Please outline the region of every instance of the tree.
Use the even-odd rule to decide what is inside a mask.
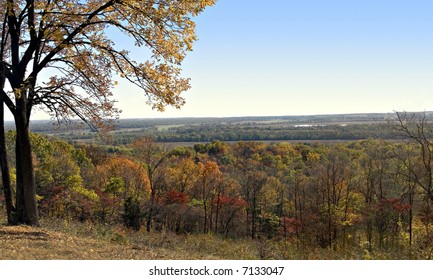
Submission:
[[[0,1],[0,9],[4,11],[0,28],[1,81],[6,81],[6,87],[0,89],[0,99],[10,110],[14,118],[17,133],[16,142],[16,167],[17,177],[16,208],[17,222],[33,225],[39,225],[39,217],[36,200],[35,183],[29,133],[29,126],[32,109],[36,106],[40,106],[49,112],[52,117],[60,121],[78,117],[96,130],[106,118],[116,117],[119,111],[113,106],[112,91],[117,82],[112,79],[116,74],[141,88],[149,99],[148,103],[154,108],[162,111],[168,104],[178,108],[185,103],[180,94],[189,88],[189,80],[180,76],[180,64],[196,39],[192,17],[197,15],[210,5],[214,4],[214,0],[165,1],[155,0],[93,0],[89,1],[67,0],[58,1],[12,0]],[[131,38],[137,47],[145,47],[149,52],[147,61],[136,62],[128,51],[117,48],[113,39],[109,38],[108,34],[116,30]]]
[[[100,197],[100,206],[99,217],[103,222],[107,222],[107,218],[115,216],[115,214],[120,212],[122,207],[124,211],[124,222],[127,227],[131,227],[138,230],[141,226],[142,209],[138,206],[143,205],[150,192],[149,180],[145,169],[141,164],[119,156],[108,158],[103,164],[97,165],[93,173],[93,184],[97,191]]]
[[[417,194],[417,188],[419,188],[418,184],[414,179],[414,175],[418,173],[419,166],[420,166],[417,155],[417,149],[416,145],[412,144],[404,144],[402,145],[398,145],[395,154],[399,162],[398,174],[402,177],[405,185],[405,191],[403,197],[409,207],[407,220],[409,233],[409,238],[408,242],[411,247],[413,242],[413,237],[414,215],[415,201]]]
[[[417,145],[419,149],[421,170],[418,175],[416,172],[412,172],[413,179],[426,193],[427,199],[433,202],[433,126],[427,119],[425,114],[418,116],[415,114],[409,115],[406,113],[397,113],[397,129],[403,133],[412,141]]]
[[[211,231],[212,225],[212,199],[216,196],[217,192],[216,190],[222,178],[222,174],[218,166],[215,162],[211,161],[207,161],[204,163],[199,163],[197,167],[199,171],[199,177],[197,181],[197,193],[203,208],[204,215],[203,224],[203,233],[207,233]]]
[[[158,191],[159,191],[163,175],[163,164],[166,160],[169,155],[168,149],[165,147],[156,144],[152,138],[146,137],[139,139],[135,140],[131,145],[134,151],[136,158],[140,160],[144,164],[146,172],[148,177],[150,189],[150,195],[149,208],[147,213],[146,224],[146,230],[150,233],[153,218],[154,216],[155,204]]]
[[[426,225],[426,230],[427,240],[430,240],[430,236],[431,234],[429,225],[433,223],[432,207],[433,201],[433,129],[432,122],[428,120],[426,114],[409,114],[405,112],[401,113],[396,113],[395,128],[405,135],[415,146],[418,150],[418,156],[414,159],[414,163],[402,161],[409,172],[405,176],[407,181],[412,185],[408,193],[413,193],[413,189],[415,185],[421,188],[424,194],[424,201],[425,205],[423,210],[424,222]],[[413,204],[412,200],[409,204]]]
[[[3,191],[6,206],[7,218],[9,224],[15,224],[15,207],[13,201],[14,199],[13,194],[10,177],[10,173],[9,166],[7,158],[6,139],[4,127],[4,106],[3,101],[0,100],[0,165],[2,177]]]
[[[257,236],[257,226],[259,210],[259,199],[261,191],[267,180],[267,174],[263,171],[254,169],[255,162],[251,160],[247,162],[247,166],[248,170],[242,171],[241,170],[240,181],[243,196],[248,203],[247,214],[247,223],[249,227],[248,232],[252,239],[255,239]]]
[[[175,189],[181,193],[188,192],[192,187],[197,179],[199,171],[197,166],[191,158],[184,158],[177,160],[171,156],[170,160],[174,162],[173,166],[169,167],[167,171],[168,183],[172,189]]]

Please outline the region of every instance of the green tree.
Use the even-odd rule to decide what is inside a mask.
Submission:
[[[78,117],[95,129],[103,124],[103,120],[118,115],[112,97],[112,88],[118,83],[112,79],[117,74],[143,89],[149,99],[149,103],[154,109],[162,110],[169,105],[180,107],[185,100],[179,95],[190,87],[188,79],[180,77],[180,64],[196,39],[192,17],[197,15],[210,5],[214,4],[214,0],[181,1],[137,0],[103,0],[81,1],[74,0],[50,1],[25,0],[27,1],[6,0],[0,2],[0,8],[3,12],[0,28],[1,81],[5,81],[7,86],[0,88],[0,101],[8,107],[14,117],[17,134],[16,141],[16,159],[17,185],[16,208],[18,222],[33,225],[39,225],[39,217],[36,199],[35,180],[29,133],[29,126],[32,109],[36,106],[43,106],[56,120],[69,120],[73,115]],[[132,39],[137,47],[145,47],[150,53],[141,57],[146,61],[136,62],[127,51],[117,48],[114,39],[107,36],[115,30],[119,31]],[[50,77],[46,80],[41,79],[42,75]]]

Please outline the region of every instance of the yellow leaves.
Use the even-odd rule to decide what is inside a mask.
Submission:
[[[64,37],[65,34],[59,29],[55,29],[51,34],[50,39],[54,41],[61,42],[63,41]]]
[[[221,170],[220,172],[219,167],[216,162],[210,161],[206,161],[204,164],[200,163],[198,164],[198,168],[201,176],[207,180],[212,179],[219,179],[222,175]]]
[[[180,69],[177,67],[166,63],[156,64],[148,62],[141,66],[141,70],[148,85],[146,88],[146,95],[149,97],[148,104],[152,105],[153,109],[156,109],[160,111],[164,110],[165,106],[170,105],[174,106],[178,108],[184,104],[184,100],[180,95],[181,92],[190,88],[189,80],[180,78]]]
[[[314,162],[318,162],[320,159],[320,154],[315,152],[311,152],[309,153],[308,153],[307,157],[309,161]]]
[[[99,201],[99,196],[96,194],[94,190],[91,190],[87,189],[82,186],[76,186],[72,188],[72,192],[73,191],[77,193],[82,195],[92,201]]]
[[[103,181],[103,178],[120,178],[125,186],[121,188],[126,191],[128,194],[139,193],[143,195],[150,192],[149,180],[144,169],[141,165],[130,160],[125,158],[115,157],[108,160],[105,164],[97,166],[96,170],[95,172],[98,178],[97,180],[102,189],[106,188],[110,182]]]
[[[34,77],[39,81],[37,75],[45,68],[50,67],[58,70],[59,78],[35,86],[41,89],[40,96],[44,96],[44,103],[57,119],[68,119],[75,114],[88,120],[96,120],[119,113],[108,99],[112,94],[112,88],[120,83],[111,79],[117,74],[143,89],[148,98],[148,103],[155,109],[162,111],[168,106],[181,107],[186,101],[179,95],[190,88],[189,80],[180,76],[180,65],[196,39],[195,32],[195,25],[190,17],[199,13],[208,6],[213,5],[216,1],[204,0],[166,1],[138,1],[134,0],[116,1],[91,0],[87,1],[69,0],[59,1],[28,1],[35,9],[35,19],[26,18],[30,14],[23,12],[25,1],[2,1],[0,5],[12,15],[23,14],[20,38],[20,49],[24,50],[33,44],[41,47],[27,56],[41,59],[30,59],[25,69],[35,69]],[[114,40],[118,39],[113,30],[120,32],[132,39],[137,48],[144,48],[144,54],[139,62],[132,59],[128,51],[120,49]],[[15,90],[16,99],[22,98],[20,91]],[[12,65],[12,61],[5,61]]]

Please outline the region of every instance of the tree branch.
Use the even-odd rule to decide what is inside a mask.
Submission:
[[[92,19],[96,17],[100,12],[114,5],[118,1],[114,0],[111,0],[101,6],[89,15],[85,21],[76,28],[59,44],[45,56],[43,60],[37,65],[33,71],[32,75],[37,74],[48,64],[55,55],[65,48],[65,46],[70,44],[70,42],[74,39],[76,35],[80,33],[88,26],[92,24]]]

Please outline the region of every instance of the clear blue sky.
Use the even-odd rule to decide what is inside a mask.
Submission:
[[[146,98],[134,87],[118,87],[115,97],[119,100],[118,106],[123,110],[121,118],[144,117],[172,117],[289,115],[376,112],[391,112],[395,110],[433,110],[433,1],[428,0],[219,0],[215,6],[208,9],[196,18],[198,41],[183,63],[184,76],[191,78],[192,89],[184,94],[187,103],[181,110],[169,109],[164,113],[153,111],[145,104]]]

